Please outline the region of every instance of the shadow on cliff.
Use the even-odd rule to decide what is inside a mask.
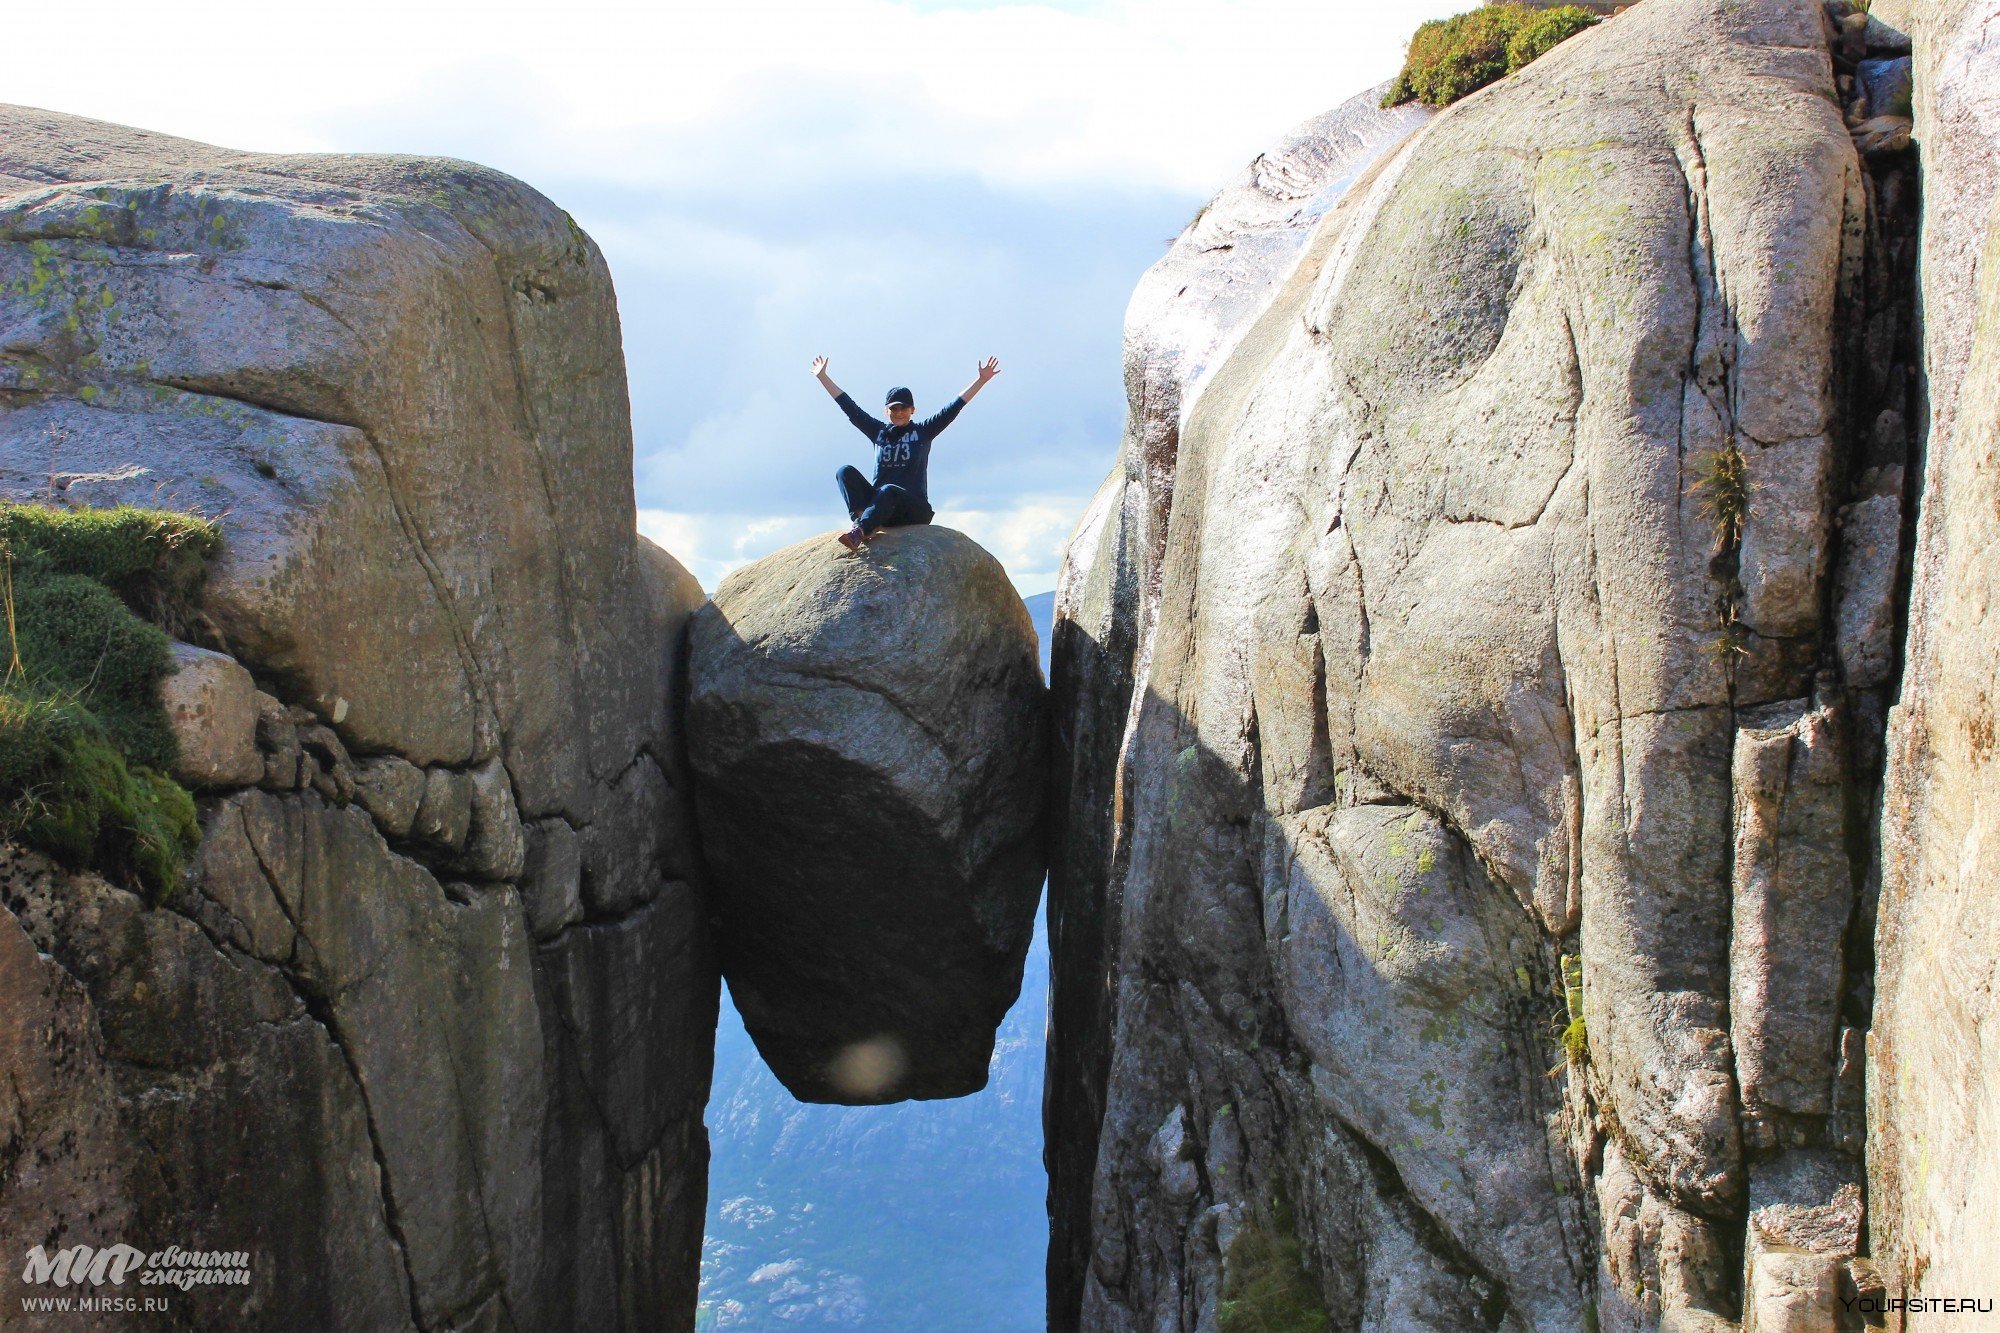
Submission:
[[[1051,1329],[1105,1326],[1110,1304],[1130,1312],[1176,1308],[1187,1327],[1247,1286],[1249,1246],[1232,1260],[1232,1243],[1247,1235],[1296,1241],[1306,1269],[1290,1277],[1316,1305],[1326,1291],[1343,1326],[1371,1302],[1413,1300],[1450,1326],[1495,1328],[1511,1314],[1534,1323],[1554,1306],[1582,1313],[1595,1273],[1583,1210],[1552,1132],[1564,1095],[1558,951],[1513,894],[1482,871],[1462,836],[1435,814],[1384,788],[1363,791],[1328,772],[1298,810],[1269,811],[1255,716],[1244,766],[1200,743],[1195,724],[1172,702],[1148,688],[1132,720],[1125,752],[1090,732],[1130,713],[1130,658],[1065,618],[1055,626],[1056,809],[1105,809],[1110,818],[1054,831],[1049,906],[1052,1008],[1044,1112],[1050,1207],[1049,1314]],[[1521,1238],[1506,1263],[1473,1254],[1457,1237],[1497,1227]],[[1096,689],[1097,710],[1069,706]]]

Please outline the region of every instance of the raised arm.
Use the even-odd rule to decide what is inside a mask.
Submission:
[[[968,404],[985,385],[998,375],[999,369],[997,358],[989,357],[978,364],[975,379],[958,397]]]
[[[831,397],[837,399],[844,393],[828,374],[828,359],[824,356],[817,356],[812,362],[811,369],[814,376]]]
[[[855,427],[872,440],[882,431],[887,429],[887,424],[874,418],[861,409],[830,377],[827,370],[828,362],[826,357],[820,356],[813,360],[811,368],[815,377],[834,400]]]
[[[974,381],[955,399],[920,425],[927,437],[933,437],[951,424],[961,410],[979,391],[984,385],[997,375],[999,369],[997,359],[990,357],[979,364]]]

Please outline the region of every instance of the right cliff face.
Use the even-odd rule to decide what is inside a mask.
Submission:
[[[1053,1327],[1229,1327],[1281,1289],[1347,1327],[1698,1328],[1800,1307],[1826,1318],[1873,1281],[1861,1247],[1861,1060],[1882,726],[1894,680],[1895,583],[1916,381],[1907,296],[1908,159],[1858,157],[1848,123],[1870,109],[1859,62],[1895,63],[1899,38],[1882,27],[1837,29],[1806,0],[1648,0],[1421,128],[1368,121],[1376,149],[1341,174],[1296,263],[1265,267],[1268,303],[1232,328],[1217,364],[1165,407],[1135,391],[1126,457],[1071,545],[1054,637],[1061,827],[1050,889],[1056,1008],[1050,1082]],[[1127,383],[1152,384],[1143,332]]]
[[[1906,676],[1893,723],[1885,816],[1876,1018],[1870,1041],[1868,1138],[1871,1236],[1875,1253],[1904,1296],[1989,1295],[2000,1264],[2000,1155],[1992,1131],[2000,1116],[2000,1033],[1992,980],[2000,952],[2000,814],[1994,691],[2000,676],[2000,632],[1994,621],[2000,533],[2000,191],[2000,3],[1959,0],[1910,7],[1916,50],[1917,132],[1925,159],[1923,298],[1929,421],[1928,456],[1910,602]]]

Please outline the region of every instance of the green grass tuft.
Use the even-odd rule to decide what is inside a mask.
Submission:
[[[176,757],[174,738],[158,699],[159,684],[171,667],[169,640],[159,628],[138,618],[102,584],[83,576],[25,568],[13,572],[13,632],[23,667],[18,680],[8,682],[36,699],[72,699],[88,709],[105,735],[130,761],[161,770],[171,767]]]
[[[1708,651],[1725,671],[1733,671],[1738,664],[1738,659],[1750,656],[1750,631],[1740,620],[1737,606],[1726,601],[1718,615],[1718,629],[1715,637],[1707,646]]]
[[[1600,21],[1599,17],[1575,5],[1538,10],[1518,3],[1487,4],[1466,13],[1420,25],[1410,41],[1404,67],[1382,101],[1384,108],[1416,101],[1432,107],[1445,107],[1520,69],[1566,39]]]
[[[208,561],[220,544],[220,531],[216,523],[188,514],[123,505],[100,509],[68,509],[0,502],[0,548],[12,557],[17,570],[28,567],[79,575],[106,586],[137,614],[172,631],[182,628],[198,600]]]
[[[1568,1064],[1582,1064],[1588,1059],[1588,1037],[1583,1004],[1583,978],[1580,956],[1564,953],[1559,960],[1565,1023],[1558,1038]],[[1561,1072],[1561,1065],[1550,1073]]]
[[[171,897],[199,837],[191,795],[167,776],[178,754],[159,696],[160,683],[172,666],[167,635],[141,615],[171,620],[189,612],[199,591],[205,561],[219,540],[214,525],[187,515],[137,509],[69,510],[0,503],[0,608],[5,612],[4,678],[0,678],[0,834],[129,882],[157,903]]]
[[[182,867],[200,839],[192,797],[185,789],[154,769],[129,764],[86,707],[71,699],[36,697],[9,686],[0,690],[0,832],[72,863],[131,877],[153,902],[170,900],[178,886]]]
[[[1218,1326],[1222,1333],[1325,1333],[1331,1324],[1320,1289],[1305,1269],[1290,1207],[1281,1196],[1273,1201],[1271,1226],[1256,1221],[1242,1228],[1233,1239],[1224,1260],[1223,1288],[1218,1306]]]
[[[1751,492],[1746,459],[1733,440],[1729,445],[1694,460],[1689,491],[1698,492],[1701,505],[1715,527],[1717,547],[1725,550],[1740,543],[1743,525],[1751,509]]]

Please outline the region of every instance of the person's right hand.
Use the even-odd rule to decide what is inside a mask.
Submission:
[[[825,356],[814,357],[811,368],[813,374],[816,378],[824,377],[827,371],[828,361]]]

